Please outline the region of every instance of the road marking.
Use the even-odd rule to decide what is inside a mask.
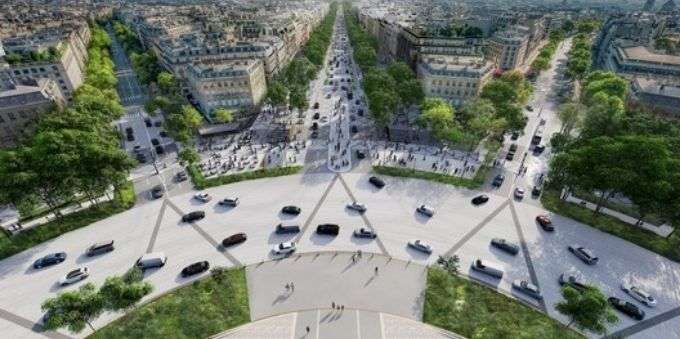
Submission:
[[[296,332],[296,328],[298,312],[295,312],[293,315],[293,323],[291,329],[292,327],[291,335],[291,339],[294,339],[295,337]]]
[[[146,253],[151,253],[155,244],[161,223],[165,210],[167,206],[167,199],[164,199],[158,215],[157,218],[152,234],[147,247]]]
[[[504,202],[491,213],[470,231],[466,234],[457,242],[453,245],[451,249],[444,253],[447,257],[452,255],[458,250],[487,224],[503,210],[510,202],[509,199]]]
[[[518,218],[517,213],[514,206],[514,204],[510,199],[510,209],[516,230],[519,237],[521,247],[525,261],[529,271],[529,274],[533,284],[540,288],[536,272],[532,262],[529,250],[525,240],[522,228]],[[544,299],[539,300],[540,307],[544,313],[547,313],[547,308]]]
[[[294,239],[293,242],[297,243],[305,233],[311,222],[327,197],[332,188],[337,180],[339,175],[335,174],[331,181],[324,192],[322,196],[312,211],[312,212],[303,225],[302,229]]]
[[[380,330],[381,338],[385,338],[384,322],[383,317],[383,313],[380,313],[379,316]]]
[[[622,338],[631,336],[666,321],[676,317],[680,315],[680,306],[670,310],[652,317],[628,327],[610,334],[602,339],[607,339]]]
[[[208,242],[226,258],[231,261],[234,266],[245,266],[239,260],[229,253],[227,248],[220,250],[221,244],[211,236],[204,230],[194,222],[189,222],[190,226],[202,237]],[[176,205],[169,200],[166,200],[168,205],[176,212],[181,216],[185,214],[184,212],[179,209]]]
[[[361,339],[361,335],[360,320],[360,314],[359,310],[356,310],[356,317],[357,335],[357,339]]]
[[[43,326],[30,320],[0,308],[0,318],[1,318],[31,331],[52,339],[73,339],[72,337],[53,331],[48,331],[44,332]]]
[[[345,190],[353,202],[357,201],[355,197],[352,193],[349,187],[345,181],[341,174],[337,173],[341,183],[345,189]],[[380,237],[376,237],[375,240],[383,255],[390,256]],[[365,224],[373,231],[377,233],[374,226],[372,224],[368,219],[365,213],[359,213]]]
[[[317,339],[319,338],[320,322],[320,310],[321,309],[317,310],[317,314],[316,329],[316,337]]]

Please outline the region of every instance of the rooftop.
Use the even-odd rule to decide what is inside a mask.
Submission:
[[[661,54],[655,53],[649,50],[643,46],[637,46],[633,47],[621,48],[626,58],[637,61],[645,62],[658,63],[672,65],[676,65],[680,66],[680,56]]]

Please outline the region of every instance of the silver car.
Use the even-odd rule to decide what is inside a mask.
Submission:
[[[208,202],[213,199],[212,198],[208,193],[198,193],[194,195],[194,197],[195,199],[204,203]]]
[[[89,275],[89,271],[87,267],[79,267],[69,272],[69,273],[59,280],[60,285],[64,286],[67,285],[86,279]]]
[[[432,217],[434,214],[435,213],[433,208],[429,206],[425,205],[421,205],[415,210],[419,213],[424,215],[428,217]]]
[[[633,298],[649,307],[655,307],[657,303],[654,297],[647,292],[638,287],[628,283],[624,283],[621,285],[621,289],[628,294]]]
[[[284,254],[288,254],[293,253],[296,249],[296,244],[293,242],[284,242],[275,246],[272,250],[273,253],[279,255]]]
[[[365,212],[367,209],[365,205],[357,202],[353,202],[346,205],[347,208],[361,213]]]
[[[595,265],[600,259],[590,250],[582,246],[578,245],[568,245],[568,250],[580,259],[585,263],[589,265]]]
[[[432,253],[432,249],[431,245],[421,240],[413,240],[408,242],[408,246],[414,249],[427,254],[431,254]]]

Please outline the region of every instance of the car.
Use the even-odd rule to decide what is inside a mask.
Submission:
[[[164,138],[167,137],[167,132],[163,130],[159,132],[159,136]]]
[[[288,254],[292,253],[296,250],[296,246],[295,242],[283,242],[273,247],[272,250],[273,253],[279,255],[284,254]]]
[[[322,235],[338,236],[340,228],[339,225],[330,223],[326,223],[324,224],[320,224],[317,226],[316,233]]]
[[[645,312],[632,303],[624,301],[618,298],[614,297],[609,297],[608,301],[614,308],[636,320],[643,320],[645,317]]]
[[[637,286],[628,283],[624,283],[621,285],[621,289],[628,294],[634,299],[640,302],[649,307],[655,307],[657,303],[656,299],[647,292]]]
[[[160,143],[158,139],[154,138],[152,139],[151,140],[151,144],[154,146],[158,146]]]
[[[527,109],[525,110],[532,112],[534,111],[534,108],[532,106],[528,105],[524,107]]]
[[[589,265],[595,265],[599,261],[598,257],[594,255],[592,251],[586,248],[579,245],[568,245],[568,250],[580,259],[585,263]]]
[[[562,273],[558,279],[558,283],[562,286],[566,285],[571,287],[580,292],[582,292],[589,288],[585,281],[578,277],[574,274],[566,273]]]
[[[166,264],[167,260],[167,256],[162,252],[154,252],[150,253],[147,253],[143,255],[136,261],[135,266],[143,270],[153,268],[162,267]]]
[[[162,145],[157,145],[159,146],[155,146],[155,149],[156,153],[160,155],[165,153],[165,151]]]
[[[511,136],[511,140],[517,140],[519,137],[519,132],[512,132]]]
[[[151,127],[152,125],[151,119],[147,118],[144,119],[144,120],[146,127]]]
[[[533,154],[535,155],[539,155],[543,153],[545,150],[545,145],[536,145],[533,150]]]
[[[503,174],[499,174],[495,176],[492,182],[492,186],[495,187],[501,187],[505,179],[505,177]]]
[[[364,152],[360,150],[356,150],[356,155],[358,159],[362,159],[366,158],[366,156],[365,152]]]
[[[142,148],[141,145],[135,145],[133,148],[133,152],[137,154],[140,154],[138,153],[142,152]]]
[[[115,249],[113,240],[106,242],[96,243],[90,246],[86,251],[86,255],[89,257],[106,253],[113,251]]]
[[[175,177],[175,181],[180,182],[186,181],[188,178],[186,172],[182,171],[177,173],[176,173]]]
[[[354,134],[358,133],[358,127],[356,125],[352,125],[350,129],[351,133]]]
[[[134,132],[132,127],[126,127],[125,131],[127,135],[128,134],[129,135],[133,134],[133,132]]]
[[[290,234],[299,233],[301,229],[298,223],[294,221],[284,221],[280,223],[276,226],[275,234]]]
[[[227,247],[235,245],[241,243],[245,242],[247,239],[247,235],[244,233],[236,233],[224,239],[223,238],[222,245],[223,247]]]
[[[203,211],[193,211],[189,213],[182,216],[182,221],[185,222],[192,222],[203,219],[205,216],[205,212]]]
[[[238,206],[239,202],[239,198],[237,197],[228,197],[223,199],[218,202],[219,205],[224,206],[234,207]]]
[[[321,113],[318,112],[314,113],[314,114],[312,118],[315,120],[319,119],[320,118],[320,114]]]
[[[209,261],[199,261],[201,262],[197,262],[185,267],[181,270],[181,275],[182,277],[186,277],[194,275],[199,274],[208,270],[210,266],[208,262]]]
[[[207,193],[198,193],[194,195],[194,197],[195,199],[201,202],[206,203],[212,200],[212,196],[211,196]]]
[[[421,240],[417,239],[408,242],[408,247],[412,248],[418,251],[428,254],[428,255],[432,253],[432,246],[429,244]]]
[[[542,189],[540,185],[534,185],[531,192],[532,196],[533,197],[537,197],[541,195]]]
[[[509,151],[514,153],[515,152],[517,151],[518,147],[519,146],[515,143],[512,143],[509,148]]]
[[[301,213],[301,208],[300,208],[296,206],[290,205],[289,206],[285,206],[281,209],[281,213],[286,214],[297,215]]]
[[[364,110],[362,109],[358,109],[357,113],[359,116],[363,116],[364,114]]]
[[[89,271],[87,267],[80,267],[71,271],[59,280],[59,284],[62,286],[68,285],[85,279],[89,276]]]
[[[385,182],[380,178],[375,176],[371,176],[369,179],[369,182],[377,188],[381,189],[382,188],[385,186]]]
[[[365,238],[374,239],[378,236],[377,235],[374,231],[364,227],[354,230],[353,235],[358,238]]]
[[[37,269],[54,265],[58,264],[62,262],[66,259],[67,256],[65,252],[59,252],[50,254],[36,260],[33,265],[34,268]]]
[[[435,213],[433,208],[429,206],[425,205],[421,205],[415,210],[419,213],[424,215],[428,217],[432,217],[434,214]]]
[[[489,198],[487,195],[481,195],[474,197],[472,200],[472,204],[475,205],[480,205],[484,203],[488,202]]]
[[[348,209],[356,211],[360,213],[364,213],[367,209],[365,205],[357,202],[351,202],[353,203],[348,203],[346,206]]]
[[[525,194],[525,190],[524,189],[520,187],[516,187],[514,191],[514,197],[519,200],[521,200],[523,199]]]
[[[537,215],[535,219],[536,221],[545,231],[552,232],[555,230],[554,226],[550,218],[546,215]]]
[[[518,245],[508,241],[508,240],[500,238],[493,238],[491,241],[491,245],[503,251],[512,255],[517,255],[519,252],[519,247]]]
[[[535,299],[539,300],[544,299],[540,292],[539,287],[525,280],[514,280],[512,284],[513,288]]]
[[[160,185],[156,185],[158,186],[154,186],[151,191],[151,197],[154,199],[158,199],[164,196],[164,190],[162,186]]]
[[[501,279],[504,274],[504,271],[501,265],[490,261],[479,259],[475,259],[471,265],[471,269],[491,276],[496,278]]]
[[[136,158],[138,162],[143,164],[147,162],[147,161],[146,157],[142,154],[138,154],[137,153]]]
[[[133,134],[127,134],[126,137],[127,141],[130,142],[134,141],[135,139]]]
[[[509,161],[512,161],[514,159],[515,153],[516,152],[509,151],[506,155],[505,159]]]
[[[319,103],[317,102],[315,102],[313,106],[314,109],[319,109]]]
[[[313,122],[311,126],[311,130],[314,131],[318,130],[318,126],[319,127],[317,122]]]

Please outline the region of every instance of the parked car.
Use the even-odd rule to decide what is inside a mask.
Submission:
[[[348,203],[346,206],[348,209],[356,211],[360,213],[364,213],[367,209],[365,205],[357,202],[350,202],[352,203]]]
[[[159,136],[164,138],[167,137],[167,132],[163,130],[159,132]]]
[[[555,229],[550,218],[546,215],[538,215],[536,218],[536,222],[546,231],[551,232]]]
[[[503,251],[512,255],[515,255],[519,253],[519,247],[518,245],[501,238],[493,238],[491,241],[491,245]]]
[[[220,200],[218,204],[224,206],[234,207],[238,206],[239,202],[239,198],[237,197],[228,197],[221,200]]]
[[[298,223],[294,221],[284,221],[280,223],[276,226],[276,228],[275,233],[280,234],[286,234],[299,233],[300,231],[300,227]]]
[[[133,134],[132,133],[128,133],[126,136],[127,141],[130,142],[134,141],[135,139]]]
[[[138,259],[135,265],[140,269],[145,270],[151,268],[161,267],[165,265],[167,261],[167,258],[163,252],[153,252],[145,254]]]
[[[519,200],[521,200],[523,199],[525,195],[525,191],[524,189],[520,187],[516,187],[514,191],[514,197]]]
[[[647,292],[640,288],[629,283],[624,283],[621,285],[621,289],[628,294],[634,299],[640,302],[649,307],[655,307],[657,303],[656,299]]]
[[[636,320],[643,320],[645,317],[645,312],[632,303],[624,301],[618,298],[614,297],[609,297],[608,301],[614,308]]]
[[[186,172],[182,171],[180,172],[178,172],[175,176],[175,180],[178,182],[182,182],[187,180],[188,178]]]
[[[568,250],[575,255],[585,263],[589,265],[593,265],[597,263],[599,259],[598,257],[594,255],[592,251],[586,248],[579,245],[568,245]]]
[[[155,150],[157,154],[162,155],[160,154],[164,154],[165,151],[162,145],[157,145],[159,146],[155,146]]]
[[[86,251],[86,255],[89,257],[106,253],[110,252],[114,250],[114,240],[113,240],[106,242],[96,243],[90,246]]]
[[[62,262],[66,259],[67,256],[65,252],[59,252],[50,254],[36,260],[33,265],[34,268],[37,269],[54,265],[58,264]]]
[[[535,155],[539,155],[543,153],[545,150],[546,146],[544,145],[536,145],[533,150],[533,154]]]
[[[154,199],[158,199],[164,196],[164,190],[162,186],[160,185],[156,185],[158,186],[154,186],[151,191],[151,197]]]
[[[380,178],[375,176],[371,176],[369,179],[369,182],[373,185],[378,188],[382,188],[385,186],[385,182],[381,179]]]
[[[474,197],[472,200],[472,204],[477,205],[479,205],[488,202],[489,198],[487,195],[481,195]]]
[[[313,122],[311,126],[311,130],[314,131],[318,130],[318,126],[319,127],[317,122]]]
[[[351,133],[354,134],[358,133],[358,127],[356,125],[352,125],[350,129]]]
[[[582,292],[589,288],[585,281],[573,274],[567,273],[562,273],[558,279],[558,283],[562,286],[566,285],[570,286],[580,292]]]
[[[511,136],[511,140],[517,140],[519,136],[519,132],[512,132]]]
[[[59,284],[62,286],[68,285],[85,279],[89,276],[89,271],[87,267],[80,267],[71,271],[59,280]]]
[[[501,279],[504,273],[502,266],[496,263],[485,260],[479,259],[475,259],[470,267],[474,270],[491,276],[496,278]]]
[[[433,208],[429,206],[425,205],[421,205],[415,210],[419,213],[424,215],[428,217],[432,217],[434,214],[435,213]]]
[[[158,146],[160,143],[158,139],[154,138],[150,140],[152,141],[151,142],[153,146]]]
[[[151,119],[147,118],[144,119],[144,120],[146,127],[152,127],[152,124]]]
[[[532,189],[532,197],[537,197],[541,195],[542,189],[540,185],[534,185]]]
[[[505,159],[509,161],[512,161],[514,159],[515,153],[516,152],[509,151],[506,155]]]
[[[154,126],[157,127],[161,127],[162,125],[162,121],[160,120],[158,120],[154,122]]]
[[[319,103],[317,102],[315,102],[313,106],[314,109],[319,109]]]
[[[335,224],[327,223],[325,224],[319,224],[317,227],[317,231],[316,229],[317,234],[324,235],[337,236],[339,233],[339,229],[340,229],[339,225]]]
[[[314,139],[318,138],[318,131],[313,131],[310,136],[310,137]]]
[[[195,199],[201,202],[206,203],[212,200],[212,196],[207,193],[198,193],[194,195],[194,197]]]
[[[282,208],[281,213],[286,214],[297,215],[301,213],[301,208],[297,207],[298,206],[288,205],[290,206],[285,206]]]
[[[185,267],[181,270],[181,275],[182,277],[186,277],[194,275],[199,274],[208,270],[210,266],[208,262],[209,261],[199,261],[201,262],[197,262]]]
[[[244,233],[236,233],[224,239],[223,238],[222,245],[223,247],[227,247],[235,245],[241,243],[245,242],[247,239],[247,235]]]
[[[421,240],[417,239],[408,242],[408,247],[412,248],[418,251],[428,254],[428,255],[432,253],[432,246],[429,244]]]
[[[374,239],[378,236],[377,235],[374,231],[364,227],[354,230],[353,235],[358,238],[365,238]]]
[[[283,242],[273,247],[272,251],[273,253],[278,255],[283,254],[288,254],[293,253],[296,249],[296,244],[293,242]]]
[[[518,145],[516,143],[512,143],[509,148],[509,151],[514,152],[516,152],[518,148]]]
[[[513,288],[535,299],[539,300],[544,299],[540,292],[539,287],[525,280],[514,280],[512,284]]]
[[[492,182],[492,186],[495,187],[501,187],[505,179],[505,177],[503,174],[499,174],[495,176]]]
[[[203,219],[205,216],[205,212],[203,211],[193,211],[189,213],[182,216],[182,221],[185,222],[191,222]]]

